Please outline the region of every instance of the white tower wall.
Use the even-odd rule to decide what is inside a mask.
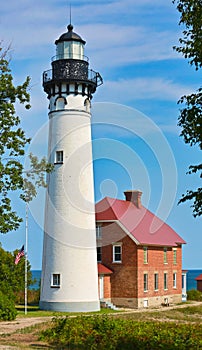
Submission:
[[[62,52],[53,65],[52,77],[48,77],[49,71],[44,72],[44,88],[47,93],[50,102],[49,109],[49,160],[54,166],[54,171],[47,176],[48,187],[45,208],[44,241],[42,270],[40,308],[49,310],[62,311],[99,311],[97,263],[94,200],[94,188],[92,154],[91,125],[90,103],[91,95],[96,90],[97,82],[97,72],[92,81],[88,76],[88,64],[80,58],[79,60],[70,58],[61,59]],[[56,43],[62,47],[60,43],[75,41],[83,47],[85,42],[76,34],[72,32],[73,27],[68,25],[68,33],[62,35]]]

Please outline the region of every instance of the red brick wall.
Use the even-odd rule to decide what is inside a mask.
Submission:
[[[104,223],[102,230],[102,263],[113,271],[113,274],[110,276],[111,280],[111,298],[147,298],[161,295],[182,294],[181,280],[182,256],[181,247],[177,247],[177,264],[174,264],[173,255],[173,249],[170,247],[167,248],[167,264],[164,264],[164,247],[148,246],[148,263],[144,265],[144,252],[142,246],[137,246],[128,235],[126,235],[117,223]],[[113,252],[112,245],[117,242],[122,242],[122,263],[113,263]],[[159,273],[159,286],[158,291],[154,291],[154,273]],[[148,273],[148,291],[144,293],[144,273]],[[168,275],[168,289],[164,291],[164,275],[165,271]],[[177,288],[173,288],[173,273],[177,272]]]
[[[111,299],[111,286],[110,275],[106,275],[102,276],[104,277],[104,299]],[[98,284],[99,296],[100,294],[100,280],[98,277]]]
[[[120,298],[124,297],[129,298],[136,297],[137,293],[137,259],[136,261],[137,253],[137,247],[132,241],[122,230],[116,223],[112,223],[103,225],[102,234],[102,263],[113,271],[113,274],[109,277],[111,277],[111,296]],[[113,253],[112,244],[118,242],[122,242],[122,263],[117,263],[113,262]]]
[[[111,286],[110,277],[109,275],[105,275],[104,278],[104,298],[107,299],[111,299]]]
[[[202,292],[202,281],[197,281],[197,290]]]
[[[181,283],[182,255],[181,247],[177,247],[177,264],[173,264],[173,249],[170,247],[167,248],[167,262],[168,263],[164,264],[164,247],[153,247],[149,246],[148,249],[148,264],[144,264],[144,256],[143,247],[138,247],[137,251],[138,257],[138,297],[150,297],[160,295],[178,294],[182,293],[182,287]],[[159,284],[158,291],[154,291],[154,274],[158,272],[159,278]],[[148,292],[144,292],[143,285],[144,287],[144,273],[148,273]],[[167,290],[164,290],[164,273],[167,273],[168,279],[168,286]],[[173,273],[177,273],[177,288],[173,288]]]

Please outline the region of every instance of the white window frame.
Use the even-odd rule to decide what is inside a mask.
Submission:
[[[148,264],[148,247],[144,246],[146,247],[143,247],[144,255],[144,264]]]
[[[173,248],[173,264],[176,265],[177,265],[177,248]]]
[[[96,239],[101,239],[102,237],[102,226],[100,225],[96,225]]]
[[[164,290],[168,290],[168,273],[166,272],[164,272]]]
[[[182,274],[182,290],[185,289],[186,285],[186,275],[184,274]]]
[[[167,258],[167,247],[164,247],[164,264],[167,264],[168,263]]]
[[[154,290],[157,291],[158,291],[159,287],[159,274],[158,273],[154,273]]]
[[[52,273],[51,276],[51,287],[54,288],[60,288],[61,284],[61,275],[57,273]]]
[[[143,278],[143,284],[144,292],[148,292],[148,273],[144,273]]]
[[[113,263],[121,263],[122,261],[122,244],[120,243],[115,243],[117,244],[113,244]],[[121,258],[117,260],[116,255],[119,255],[120,253]],[[117,246],[119,249],[120,247],[120,251],[118,254],[116,251]]]
[[[64,158],[64,154],[63,150],[57,150],[55,153],[55,164],[63,164]]]
[[[177,286],[177,274],[175,271],[173,274],[173,288],[175,288],[176,290]]]

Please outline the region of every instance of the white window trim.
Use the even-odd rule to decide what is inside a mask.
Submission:
[[[53,163],[58,164],[63,164],[64,160],[64,151],[62,150],[57,150],[55,153],[55,162]],[[62,160],[58,160],[59,157],[57,156],[60,154],[62,154]]]
[[[163,279],[164,285],[164,290],[168,290],[168,273],[166,272],[164,272],[164,281]],[[165,286],[165,274],[166,276],[166,289]]]
[[[173,264],[176,265],[177,265],[177,248],[173,248]]]
[[[164,258],[164,264],[168,264],[168,259],[167,254],[168,250],[167,252],[167,247],[164,247],[163,254],[164,252],[163,260]]]
[[[158,291],[159,289],[159,274],[158,273],[154,273],[154,291]],[[156,281],[155,277],[157,274],[157,284],[158,288],[156,288]]]
[[[51,288],[60,288],[61,286],[61,274],[57,273],[52,273],[51,276]],[[54,275],[60,276],[59,277],[60,282],[59,280],[60,283],[58,284],[53,284]]]
[[[177,287],[177,273],[175,272],[173,272],[173,288],[176,289]]]
[[[119,263],[117,264],[122,263],[122,243],[114,243],[113,246],[113,263]],[[121,260],[115,260],[115,247],[120,247],[120,250]]]
[[[143,283],[144,293],[148,292],[148,273],[144,273],[143,278]],[[145,279],[144,281],[145,276],[147,276],[146,279],[146,287],[147,287],[145,290]]]
[[[96,225],[96,239],[100,240],[101,238],[102,240],[102,225]]]
[[[144,246],[143,248],[143,252],[144,256],[143,254],[143,260],[144,264],[148,264],[148,247]]]

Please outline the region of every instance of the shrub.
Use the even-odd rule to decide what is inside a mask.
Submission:
[[[27,299],[28,305],[38,305],[39,303],[40,294],[40,290],[39,289],[29,290],[28,288],[27,295]],[[15,298],[16,304],[20,305],[24,305],[25,295],[24,291],[20,291],[15,294]]]
[[[7,295],[3,294],[0,290],[0,320],[5,320],[5,321],[9,320],[13,320],[16,318],[17,312],[15,308],[14,298],[10,295]]]
[[[114,318],[105,316],[88,316],[90,317],[80,316],[82,317],[71,318],[67,317],[57,318],[53,319],[53,326],[41,333],[41,340],[45,340],[59,348],[97,350],[95,349],[124,350],[128,350],[132,349],[141,350],[155,350],[164,349],[168,350],[179,349],[201,349],[202,345],[201,337],[202,325],[198,325],[178,324],[168,322],[164,323],[156,322],[139,322],[127,319]]]
[[[198,301],[202,301],[202,292],[201,292],[197,290],[194,289],[192,290],[187,291],[187,299],[190,300]]]

